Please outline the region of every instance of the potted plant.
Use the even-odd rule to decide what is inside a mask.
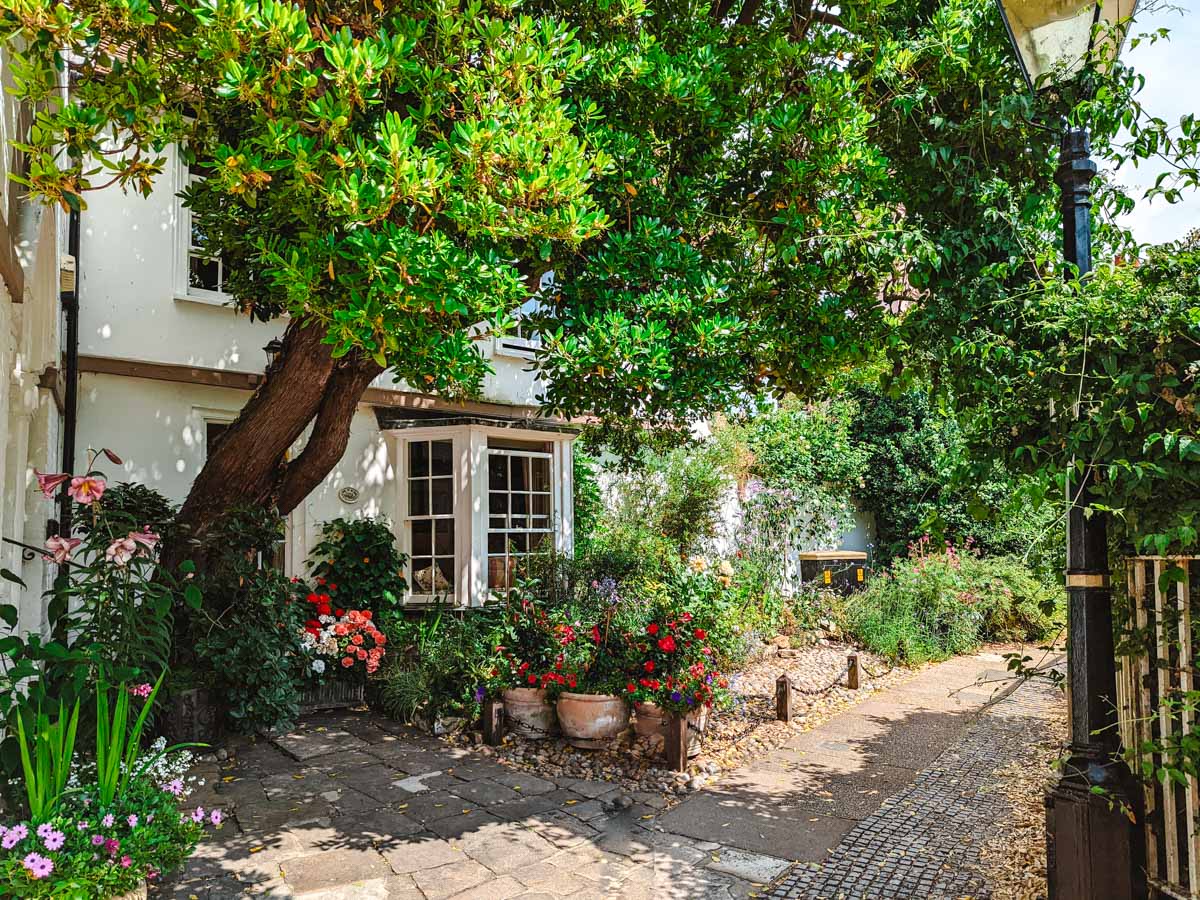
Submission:
[[[628,636],[629,681],[626,689],[636,712],[635,729],[642,737],[658,735],[665,738],[668,717],[675,714],[686,717],[689,727],[688,754],[692,756],[699,754],[702,735],[713,703],[725,699],[728,682],[716,665],[717,653],[711,643],[708,631],[687,606],[699,604],[702,610],[705,598],[711,600],[711,579],[704,566],[691,565],[652,608],[651,619],[639,632]]]
[[[556,711],[563,734],[573,746],[589,749],[605,748],[629,726],[629,698],[637,687],[626,680],[627,666],[626,658],[627,644],[620,627],[623,609],[619,598],[614,594],[612,599],[602,602],[598,616],[585,626],[578,620],[558,626],[563,648],[563,670],[557,673],[551,683],[551,692],[557,694]]]
[[[307,711],[360,705],[364,702],[366,677],[378,671],[386,651],[387,637],[374,625],[372,611],[335,607],[330,591],[336,591],[336,585],[327,584],[324,578],[318,578],[316,589],[307,593],[303,599],[312,607],[299,636],[305,667],[306,687],[301,698],[301,709]]]
[[[555,630],[547,615],[533,597],[536,582],[526,581],[518,584],[503,600],[504,612],[503,642],[495,647],[498,659],[489,684],[490,692],[501,694],[509,730],[519,736],[532,739],[542,739],[559,733],[558,720],[550,695],[550,688],[565,685],[564,658],[561,649],[561,632]]]

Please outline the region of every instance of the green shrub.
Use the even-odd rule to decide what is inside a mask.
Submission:
[[[461,611],[435,608],[417,615],[383,613],[378,624],[388,638],[388,657],[376,684],[377,697],[385,712],[403,721],[410,721],[417,715],[428,720],[450,716],[461,716],[470,720],[478,717],[485,687],[497,662],[496,647],[500,641],[502,623],[499,609],[491,607]]]
[[[848,600],[846,618],[849,630],[869,649],[898,662],[919,663],[973,651],[985,640],[1038,640],[1045,637],[1054,624],[1050,615],[1055,592],[1036,579],[1020,561],[1010,557],[980,557],[970,552],[960,552],[951,545],[940,551],[930,552],[928,538],[921,538],[907,558],[896,561],[891,570],[874,578],[865,590]]]
[[[335,597],[337,605],[345,608],[368,609],[378,613],[400,607],[408,587],[402,573],[407,559],[396,549],[395,538],[389,523],[383,519],[366,517],[352,520],[340,518],[321,524],[322,540],[312,549],[310,561],[311,575]]]
[[[261,559],[269,559],[284,533],[284,522],[269,511],[246,506],[232,511],[219,524],[213,546],[221,549],[206,571],[202,586],[204,602],[200,615],[192,620],[193,642],[202,676],[225,702],[231,726],[242,733],[289,728],[298,715],[305,668],[298,642],[305,615],[304,604],[296,601],[293,584],[278,570],[262,567]]]

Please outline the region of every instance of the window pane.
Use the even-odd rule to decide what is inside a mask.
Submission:
[[[550,460],[543,458],[533,458],[530,460],[532,472],[532,489],[536,491],[544,491],[548,492],[550,489]]]
[[[528,535],[529,547],[530,552],[548,549],[550,545],[549,541],[550,535],[546,533],[537,533]]]
[[[419,520],[412,523],[412,556],[417,557],[424,557],[433,555],[433,524],[431,520]]]
[[[523,553],[528,551],[528,535],[521,533],[513,533],[508,535],[509,553]]]
[[[547,494],[534,494],[531,498],[531,513],[536,516],[549,516],[550,512],[550,496]]]
[[[505,551],[505,534],[493,532],[488,534],[487,543],[487,549],[489,554],[503,554]]]
[[[435,589],[437,593],[441,593],[451,590],[454,585],[455,575],[453,558],[439,558],[436,560],[435,581]]]
[[[488,558],[488,584],[489,588],[497,590],[505,590],[509,588],[510,584],[508,579],[506,558],[502,556],[497,556]]]
[[[512,513],[515,515],[526,515],[529,511],[529,495],[525,494],[514,494],[511,495]]]
[[[494,490],[505,490],[508,485],[508,458],[501,455],[490,454],[488,462],[489,480],[489,489]]]
[[[489,529],[494,530],[504,530],[507,526],[507,518],[503,516],[489,518]]]
[[[418,558],[414,557],[412,561],[412,572],[413,592],[420,594],[428,594],[433,592],[433,567],[431,558]]]
[[[449,476],[453,474],[453,441],[431,441],[431,474],[435,476]]]
[[[491,492],[489,496],[489,513],[493,515],[502,515],[508,513],[508,495],[505,493],[495,492]]]
[[[529,490],[529,459],[526,457],[519,457],[515,456],[510,458],[511,466],[511,490]]]
[[[548,517],[539,517],[535,516],[530,519],[530,528],[537,529],[544,529],[548,530],[550,526],[550,521]]]
[[[219,291],[221,287],[219,260],[214,259],[207,259],[195,256],[189,256],[189,287],[205,290]]]
[[[409,480],[409,516],[424,516],[429,515],[429,479],[424,479]]]
[[[432,502],[431,515],[447,515],[453,513],[453,478],[435,478],[431,480],[432,486]]]
[[[435,548],[434,553],[439,556],[454,556],[454,519],[445,519],[435,521]]]
[[[415,478],[429,476],[429,442],[421,441],[409,443],[409,478]]]

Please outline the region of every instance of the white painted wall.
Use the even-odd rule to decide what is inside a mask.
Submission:
[[[40,548],[46,539],[47,519],[56,516],[56,506],[37,491],[34,470],[56,471],[59,465],[60,417],[50,390],[39,385],[46,368],[59,365],[60,315],[58,272],[64,218],[54,209],[45,209],[40,219],[40,231],[31,244],[18,250],[32,265],[25,270],[24,297],[11,297],[6,285],[0,280],[0,535]],[[43,631],[46,623],[43,592],[49,587],[54,570],[39,557],[26,561],[20,548],[0,542],[0,565],[16,574],[28,585],[24,590],[7,581],[0,581],[0,602],[18,606],[18,629],[23,632]],[[0,215],[7,217],[14,184],[7,178],[12,157],[7,141],[17,138],[17,109],[7,89],[13,84],[9,53],[0,51],[0,148],[6,148],[0,155]],[[15,238],[16,222],[7,223]]]
[[[90,194],[82,220],[80,275],[81,319],[81,354],[260,373],[267,363],[262,347],[282,332],[281,322],[255,323],[226,306],[187,297],[181,272],[186,263],[180,235],[181,217],[176,195],[181,186],[182,172],[171,151],[168,165],[149,198],[112,189]],[[482,399],[497,403],[535,405],[538,390],[527,360],[503,355],[493,356],[492,341],[480,341],[480,347],[497,371],[486,379]],[[374,384],[387,390],[397,387],[386,372]]]
[[[143,483],[181,504],[205,460],[205,420],[233,420],[250,392],[210,386],[182,384],[121,376],[86,374],[81,379],[78,439],[81,466],[87,449],[111,448],[125,463],[119,470],[105,459],[99,465],[113,482],[126,481]],[[295,563],[305,559],[319,532],[319,523],[336,517],[377,516],[396,517],[395,471],[390,448],[371,411],[361,406],[352,425],[348,448],[341,461],[292,516],[293,533],[289,542],[289,568],[297,572]],[[361,497],[352,505],[344,504],[336,494],[345,485],[357,488]]]

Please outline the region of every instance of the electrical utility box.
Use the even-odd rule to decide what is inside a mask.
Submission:
[[[865,552],[845,550],[830,550],[826,551],[808,551],[798,553],[801,581],[807,584],[812,584],[819,588],[828,588],[844,595],[862,589],[868,577],[868,557]]]

